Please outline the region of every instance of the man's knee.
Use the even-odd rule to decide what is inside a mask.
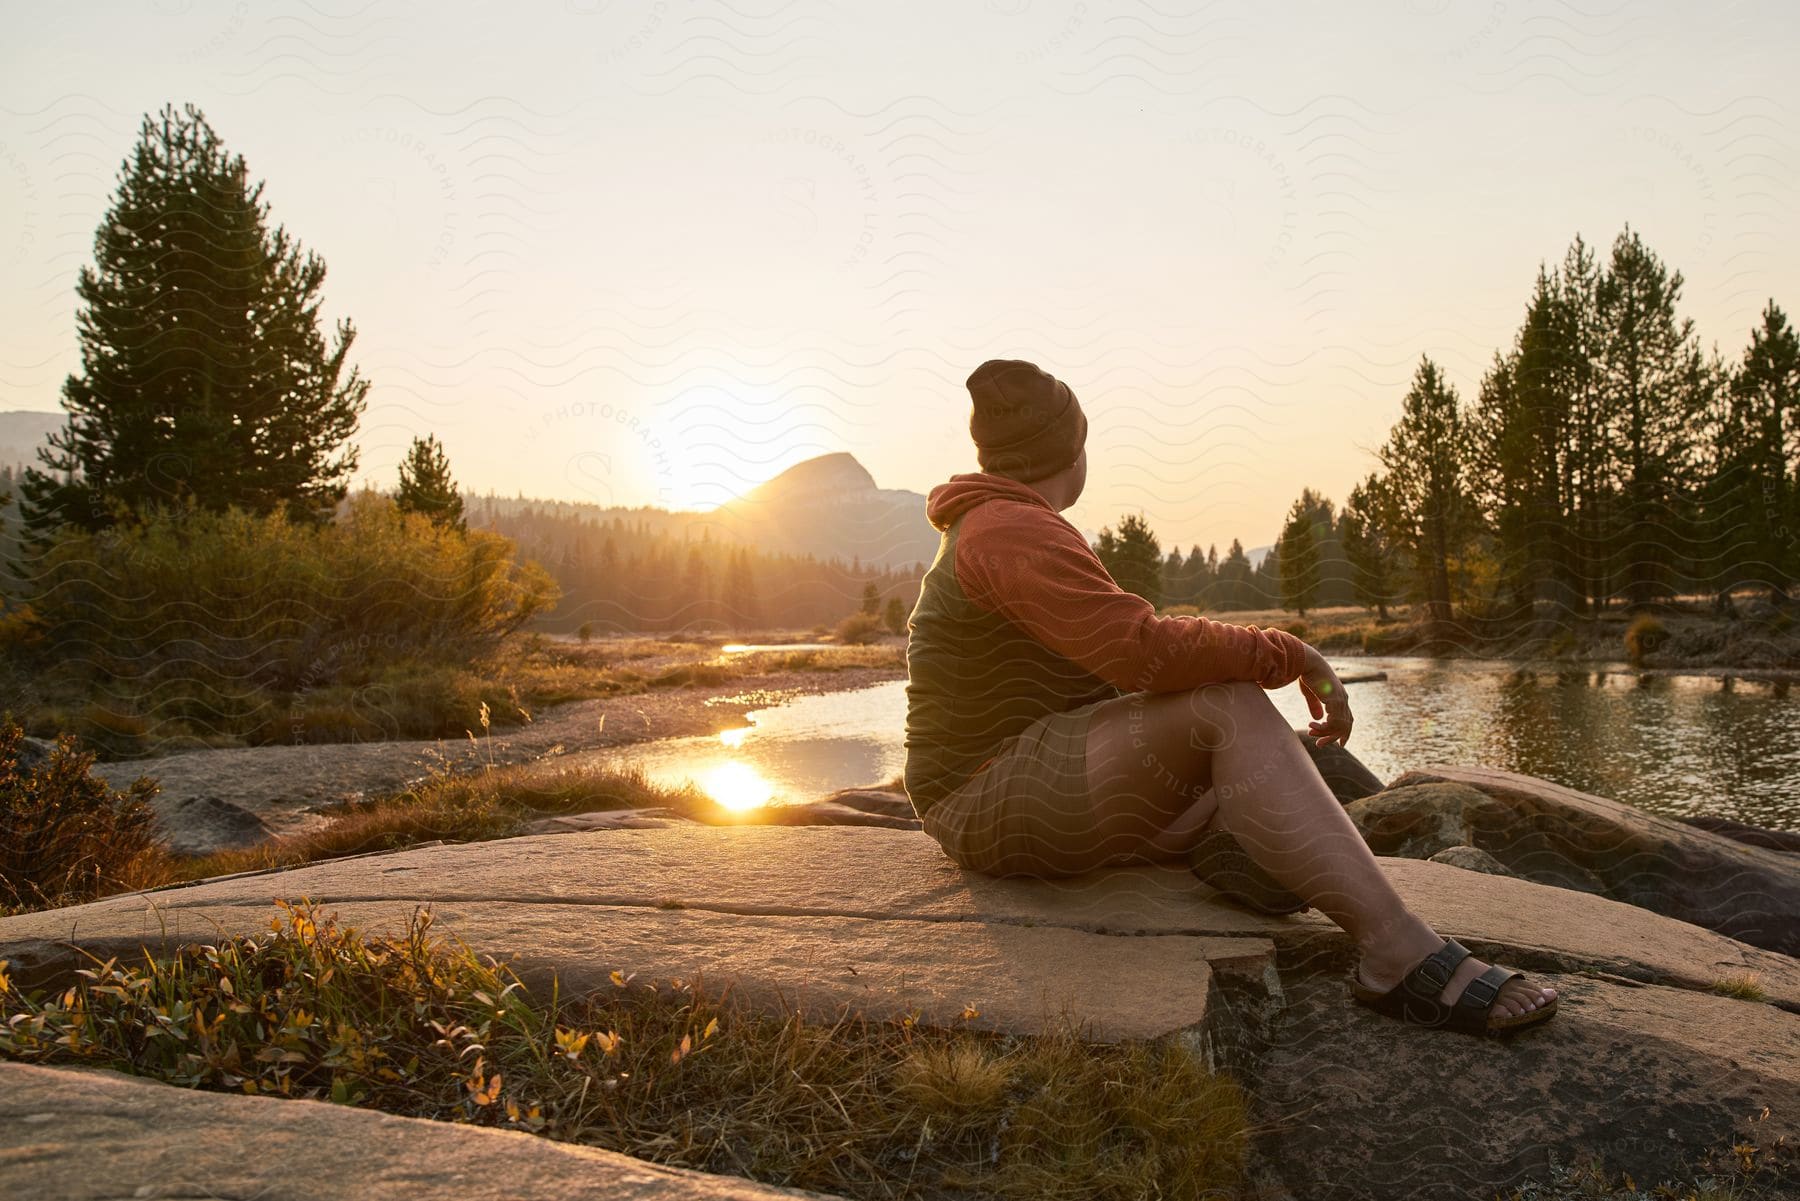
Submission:
[[[1172,716],[1187,728],[1189,743],[1216,748],[1243,735],[1279,724],[1285,727],[1286,722],[1266,691],[1253,681],[1231,681],[1206,684],[1191,690],[1169,694]]]
[[[1266,690],[1253,681],[1228,681],[1205,684],[1193,689],[1167,695],[1179,699],[1182,708],[1196,715],[1219,714],[1249,714],[1260,715],[1274,711],[1274,705]]]

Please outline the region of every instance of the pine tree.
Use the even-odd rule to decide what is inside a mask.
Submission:
[[[1738,583],[1759,582],[1769,589],[1773,600],[1784,601],[1800,572],[1800,389],[1800,340],[1781,309],[1770,299],[1729,384],[1714,435],[1714,468],[1708,500],[1710,527],[1726,560],[1719,583],[1721,593]]]
[[[1279,539],[1268,549],[1249,576],[1248,585],[1249,607],[1256,609],[1279,608],[1282,602],[1281,567],[1281,544]]]
[[[1161,576],[1162,558],[1159,542],[1142,515],[1128,514],[1122,518],[1116,535],[1110,528],[1102,528],[1094,548],[1097,556],[1120,588],[1145,598],[1153,606],[1161,604]]]
[[[1339,534],[1351,567],[1354,595],[1357,602],[1376,609],[1378,622],[1388,621],[1388,606],[1395,602],[1397,594],[1398,558],[1391,499],[1386,493],[1380,475],[1372,473],[1351,489],[1339,519]]]
[[[861,595],[860,610],[865,615],[875,616],[879,614],[881,603],[880,592],[876,584],[872,581],[865,584]],[[860,570],[860,562],[853,566],[853,571]]]
[[[1239,539],[1234,538],[1224,559],[1219,561],[1217,571],[1218,605],[1221,610],[1245,609],[1251,607],[1251,599],[1255,589],[1252,580],[1253,570]]]
[[[1690,319],[1677,319],[1676,308],[1684,281],[1679,270],[1671,274],[1629,226],[1614,243],[1612,258],[1596,295],[1603,337],[1598,367],[1616,473],[1623,487],[1611,527],[1613,551],[1610,559],[1609,588],[1623,586],[1633,606],[1675,592],[1683,553],[1694,544],[1691,484],[1697,472],[1697,437],[1716,388],[1715,372],[1704,359]]]
[[[1160,566],[1159,593],[1165,603],[1170,604],[1182,603],[1182,577],[1185,561],[1178,548],[1173,548],[1163,559]]]
[[[749,550],[738,547],[728,561],[725,589],[726,603],[735,629],[753,628],[762,622],[762,609],[757,595]]]
[[[1547,369],[1553,374],[1545,386],[1562,412],[1561,435],[1556,441],[1558,516],[1556,522],[1552,580],[1546,590],[1564,608],[1572,606],[1591,612],[1606,593],[1605,562],[1609,552],[1608,529],[1613,500],[1604,404],[1597,367],[1604,339],[1598,297],[1602,272],[1589,245],[1577,234],[1553,278],[1556,299],[1548,342]]]
[[[713,615],[711,600],[711,570],[699,546],[690,544],[681,581],[681,594],[677,601],[682,614],[681,628],[704,628],[711,622]]]
[[[1416,586],[1426,602],[1427,621],[1440,630],[1450,620],[1452,610],[1451,563],[1463,554],[1475,513],[1465,476],[1469,439],[1456,392],[1429,357],[1423,357],[1403,404],[1403,414],[1379,452],[1398,523],[1395,531],[1417,571]]]
[[[236,505],[258,513],[283,510],[296,519],[325,520],[345,495],[358,453],[346,443],[357,427],[368,385],[353,369],[342,379],[355,328],[343,319],[329,348],[318,326],[325,263],[278,227],[270,233],[262,183],[251,186],[243,158],[228,155],[197,107],[146,117],[94,242],[95,263],[80,272],[78,330],[83,369],[63,385],[68,424],[39,452],[42,463],[60,476],[32,468],[22,485],[35,542],[66,522],[95,531],[149,505],[191,503],[214,510]]]
[[[1314,520],[1315,505],[1311,503],[1310,490],[1308,496],[1298,499],[1291,508],[1281,534],[1279,548],[1279,568],[1282,601],[1285,607],[1293,609],[1303,618],[1308,607],[1316,607],[1321,585],[1319,544],[1315,535]]]
[[[434,435],[428,435],[423,439],[415,437],[399,468],[399,485],[395,501],[401,511],[425,514],[437,525],[462,531],[466,530],[463,498],[450,473],[447,457]]]
[[[1555,277],[1540,267],[1524,322],[1506,356],[1498,354],[1482,382],[1471,420],[1471,480],[1479,485],[1476,502],[1491,524],[1500,565],[1500,585],[1515,610],[1529,612],[1541,593],[1566,608],[1573,591],[1574,569],[1568,558],[1566,533],[1572,514],[1562,487],[1570,451],[1568,436],[1570,335],[1575,326]]]
[[[1197,607],[1204,604],[1212,583],[1211,572],[1206,556],[1195,543],[1191,548],[1183,569],[1183,602]]]
[[[908,614],[899,596],[893,596],[888,599],[884,611],[883,618],[884,624],[889,631],[897,635],[903,635],[907,633]]]

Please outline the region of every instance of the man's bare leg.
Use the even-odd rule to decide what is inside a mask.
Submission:
[[[1304,898],[1350,934],[1363,954],[1358,972],[1367,986],[1387,990],[1443,940],[1400,899],[1288,724],[1259,685],[1235,682],[1164,694],[1136,694],[1096,708],[1086,743],[1088,781],[1099,819],[1111,827],[1141,830],[1147,854],[1189,846],[1214,816],[1277,882]],[[1556,991],[1513,979],[1494,1003],[1510,1014],[1521,1014],[1553,1000]],[[1489,964],[1470,956],[1458,968],[1440,996],[1448,1004]]]

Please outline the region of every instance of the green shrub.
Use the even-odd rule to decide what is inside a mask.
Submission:
[[[72,729],[90,744],[109,755],[127,757],[143,753],[149,723],[127,703],[120,700],[101,698],[84,705],[76,716]]]
[[[1654,652],[1667,642],[1669,634],[1662,622],[1652,614],[1639,614],[1630,624],[1625,633],[1624,642],[1627,656],[1632,665],[1640,664],[1646,655]]]
[[[1402,624],[1386,628],[1371,628],[1364,631],[1361,636],[1362,649],[1365,653],[1375,655],[1402,653],[1409,648],[1414,640],[1415,634],[1408,626]]]
[[[42,622],[30,604],[13,606],[0,614],[0,652],[14,652],[27,649],[40,642],[43,636]]]
[[[415,655],[441,661],[466,659],[493,649],[505,635],[555,602],[557,587],[539,564],[517,562],[511,541],[489,531],[457,532],[418,514],[401,514],[387,496],[366,492],[353,497],[338,521],[319,528],[235,510],[159,509],[140,521],[97,533],[67,532],[52,544],[27,581],[43,662],[119,684],[150,700],[136,716],[215,732],[267,723],[273,693],[303,693],[330,685],[351,671]],[[90,714],[93,727],[109,728],[105,715]]]
[[[851,615],[840,622],[835,631],[835,640],[846,645],[865,645],[878,639],[882,632],[883,626],[878,615],[860,612]]]
[[[1276,625],[1276,627],[1304,640],[1308,637],[1309,627],[1305,621],[1297,620]]]
[[[21,766],[23,729],[9,719],[0,724],[0,859],[0,910],[35,908],[76,903],[138,885],[160,868],[162,853],[155,832],[156,815],[150,803],[158,788],[152,780],[142,776],[122,792],[115,792],[104,779],[90,774],[94,754],[78,751],[74,736],[59,737],[47,760],[28,768]]]
[[[689,663],[672,666],[659,672],[648,681],[652,687],[712,686],[727,683],[739,678],[742,672],[736,666],[719,663]]]

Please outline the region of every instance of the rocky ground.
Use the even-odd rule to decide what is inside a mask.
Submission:
[[[1484,1197],[1591,1155],[1647,1184],[1732,1141],[1800,1138],[1800,961],[1773,948],[1795,938],[1800,857],[1524,777],[1469,768],[1425,768],[1385,789],[1337,748],[1317,760],[1403,897],[1444,935],[1559,988],[1558,1016],[1502,1041],[1407,1026],[1352,1004],[1345,993],[1354,948],[1317,912],[1267,918],[1227,904],[1180,866],[1123,868],[1063,881],[995,880],[959,871],[913,824],[895,793],[841,793],[838,817],[890,828],[707,826],[656,813],[598,815],[534,836],[358,857],[0,919],[0,951],[21,987],[49,981],[95,956],[123,955],[266,929],[275,899],[315,898],[347,924],[393,933],[427,902],[444,928],[478,951],[510,959],[530,982],[558,976],[564,989],[608,988],[613,969],[647,979],[701,975],[753,1004],[854,1007],[951,1025],[973,1004],[982,1027],[1030,1034],[1066,1008],[1090,1022],[1094,1038],[1176,1039],[1250,1090],[1255,1128],[1246,1196],[1275,1199]],[[408,1148],[444,1145],[454,1164],[473,1149],[374,1115],[321,1114],[317,1105],[176,1094],[149,1082],[0,1064],[0,1183],[13,1195],[94,1198],[169,1184],[167,1143],[141,1115],[176,1105],[233,1151],[194,1159],[182,1184],[196,1195],[382,1195],[406,1165],[433,1172]],[[563,1150],[528,1151],[516,1141],[498,1149],[530,1172],[555,1170]],[[314,1133],[394,1150],[320,1159]],[[1706,880],[1738,890],[1739,906],[1712,907]],[[288,1171],[272,1148],[289,1146],[308,1171]],[[761,1196],[718,1181],[713,1196]]]

